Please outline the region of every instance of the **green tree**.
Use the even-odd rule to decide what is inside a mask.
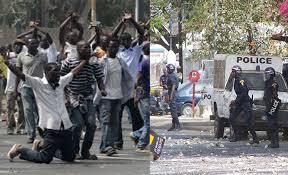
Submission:
[[[278,14],[278,6],[274,0],[223,0],[218,0],[219,4],[217,13],[218,25],[215,22],[215,5],[216,0],[182,0],[181,8],[185,18],[182,21],[182,35],[184,38],[186,33],[202,33],[204,38],[205,39],[201,39],[202,45],[202,49],[209,51],[210,50],[216,49],[218,53],[259,54],[285,54],[285,50],[273,46],[276,42],[271,42],[270,38],[274,29],[280,25],[285,26]],[[169,26],[170,13],[166,10],[169,3],[169,0],[157,0],[151,2],[151,14],[152,18],[151,27],[155,27],[161,31],[163,36],[167,36],[167,30],[161,30],[163,26]],[[159,34],[152,34],[152,40],[159,43]],[[172,7],[176,10],[180,8],[179,5],[172,3]],[[192,34],[192,40],[198,40],[193,38]]]

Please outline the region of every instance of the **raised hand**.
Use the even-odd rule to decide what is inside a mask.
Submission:
[[[71,16],[73,21],[77,21],[78,20],[80,16],[78,14],[74,13],[73,12]]]
[[[130,13],[126,11],[124,14],[124,15],[123,19],[126,20],[130,20],[132,17],[132,13]]]

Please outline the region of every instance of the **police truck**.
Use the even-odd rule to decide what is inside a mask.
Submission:
[[[255,131],[267,131],[267,120],[264,116],[265,105],[263,100],[264,90],[264,83],[265,79],[264,72],[265,68],[272,67],[276,70],[276,80],[279,85],[279,90],[278,95],[281,100],[281,105],[278,113],[279,123],[279,127],[287,136],[288,126],[288,90],[286,82],[281,73],[283,66],[281,57],[275,56],[261,56],[241,55],[219,54],[214,54],[214,74],[212,104],[212,115],[210,116],[210,120],[214,120],[214,134],[215,138],[219,138],[223,137],[225,127],[230,127],[230,136],[233,132],[229,124],[230,104],[231,101],[236,99],[236,94],[234,90],[234,79],[231,78],[231,71],[233,66],[237,65],[242,68],[242,76],[246,79],[249,90],[249,95],[253,102],[252,107],[255,124]],[[245,117],[245,113],[241,112],[237,118],[239,126],[245,127],[244,121]]]

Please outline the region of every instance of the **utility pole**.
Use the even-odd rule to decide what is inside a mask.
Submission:
[[[184,76],[183,67],[183,59],[182,44],[183,44],[182,37],[182,22],[181,24],[182,18],[182,1],[180,0],[178,0],[178,5],[179,11],[178,9],[179,21],[179,35],[178,33],[179,41],[179,64],[181,68],[181,70],[180,70],[182,75],[181,80],[181,82],[182,84],[184,79],[183,74]]]
[[[135,0],[135,21],[137,22],[141,21],[142,23],[144,19],[144,0]]]
[[[91,24],[92,26],[96,26],[97,22],[96,24],[97,21],[96,14],[96,0],[91,0]],[[95,30],[91,30],[91,35],[92,37],[95,33]]]
[[[135,0],[135,21],[138,22],[139,20],[139,0]]]

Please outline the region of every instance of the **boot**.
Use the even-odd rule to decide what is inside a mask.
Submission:
[[[240,141],[240,138],[235,136],[234,136],[230,138],[229,139],[230,142],[235,142]]]
[[[252,141],[248,143],[250,143],[250,145],[255,146],[257,146],[259,144],[259,140],[257,136],[254,136]]]
[[[277,143],[275,141],[271,142],[268,146],[270,148],[279,148],[279,143]]]
[[[182,130],[182,128],[178,118],[176,118],[175,121],[176,130],[179,130],[177,131]]]
[[[238,130],[239,129],[234,128],[234,132],[232,136],[230,136],[229,141],[232,142],[236,142],[242,140],[240,138],[240,134]]]
[[[174,117],[172,120],[172,125],[168,130],[168,131],[172,131],[176,130],[176,123]]]
[[[279,148],[279,144],[278,131],[277,134],[275,134],[271,135],[271,143],[267,146],[270,148]]]

